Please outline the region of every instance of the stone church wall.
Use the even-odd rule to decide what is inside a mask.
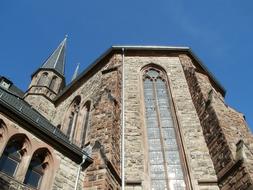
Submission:
[[[63,128],[65,124],[63,119],[67,117],[66,112],[76,96],[81,96],[81,102],[80,107],[88,101],[91,101],[91,106],[89,116],[89,132],[87,142],[89,142],[92,147],[96,141],[100,142],[103,146],[106,157],[112,166],[111,170],[115,170],[114,175],[120,176],[120,133],[121,95],[120,85],[121,81],[121,67],[120,69],[121,55],[116,54],[109,58],[105,59],[100,68],[95,68],[94,73],[80,80],[81,85],[68,96],[62,100],[57,105],[53,123],[56,125],[60,124]],[[98,184],[100,174],[109,175],[104,172],[104,168],[99,168],[100,161],[94,161],[97,165],[97,170],[94,174],[95,178],[90,178],[92,183],[86,182],[86,187],[88,183],[94,187],[94,181]],[[79,122],[77,125],[81,125]],[[104,177],[105,180],[108,177]],[[109,181],[105,182],[109,184]]]
[[[11,187],[15,189],[31,189],[22,183],[24,179],[26,171],[30,162],[30,160],[34,152],[40,148],[46,148],[51,152],[53,162],[49,162],[50,167],[52,167],[52,172],[50,172],[50,176],[46,176],[47,179],[44,179],[46,184],[46,189],[61,190],[65,190],[74,189],[75,181],[77,176],[77,172],[79,167],[79,164],[73,161],[55,149],[47,143],[38,138],[27,130],[5,115],[0,112],[0,118],[4,123],[4,129],[1,133],[0,142],[0,153],[1,155],[9,139],[15,135],[25,135],[27,138],[28,144],[26,147],[27,153],[23,159],[26,163],[22,164],[18,168],[18,175],[14,178],[6,176],[5,174],[1,173],[1,178],[0,185],[3,184],[7,189]],[[81,190],[83,186],[84,172],[81,172],[79,180],[78,190]]]
[[[189,168],[189,177],[192,182],[191,186],[194,189],[218,189],[216,176],[213,164],[207,148],[198,116],[190,95],[189,89],[180,60],[177,56],[155,55],[149,55],[151,56],[126,55],[125,60],[125,74],[126,78],[125,87],[125,111],[126,127],[125,131],[126,135],[125,140],[125,155],[126,183],[129,190],[138,189],[148,189],[149,187],[147,172],[146,147],[145,130],[144,121],[145,115],[143,105],[142,85],[140,71],[144,66],[151,63],[156,64],[164,68],[168,75],[172,97],[174,104],[179,127],[182,137],[183,144],[185,151],[186,161]]]
[[[26,101],[36,110],[51,122],[52,122],[53,119],[55,114],[55,109],[56,111],[54,104],[46,98],[41,95],[30,95],[26,97],[25,100]]]
[[[220,93],[215,90],[206,74],[198,70],[194,67],[193,62],[187,55],[181,55],[180,57],[189,86],[192,98],[200,119],[203,130],[210,154],[212,158],[218,178],[219,187],[223,190],[232,189],[249,189],[253,188],[252,183],[252,143],[253,138],[241,113],[239,113],[227,105]]]

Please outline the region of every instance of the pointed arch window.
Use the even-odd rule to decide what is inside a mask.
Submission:
[[[87,136],[89,132],[89,118],[90,106],[90,102],[88,101],[84,106],[82,110],[83,114],[82,112],[83,118],[82,126],[81,139],[81,147],[84,147],[87,140]]]
[[[24,153],[22,149],[23,145],[23,142],[19,140],[14,139],[10,139],[6,146],[2,155],[0,159],[0,170],[10,176],[14,176],[19,165],[21,161],[22,157]]]
[[[55,89],[57,78],[58,77],[54,76],[53,77],[50,84],[49,88],[54,91]]]
[[[186,188],[185,180],[183,170],[183,166],[181,161],[179,149],[178,138],[176,135],[175,126],[172,115],[172,109],[170,101],[170,97],[168,93],[167,82],[167,78],[164,73],[160,70],[155,68],[149,68],[144,70],[143,78],[144,92],[145,109],[146,121],[146,125],[148,145],[149,166],[151,185],[152,189],[158,190],[171,189],[182,190]]]
[[[47,85],[48,74],[49,73],[46,72],[42,73],[42,74],[38,82],[38,85],[45,86]]]
[[[80,104],[81,100],[80,96],[77,96],[74,100],[70,107],[68,111],[67,118],[68,116],[67,123],[68,123],[67,126],[67,131],[66,133],[70,140],[71,141],[75,140],[73,139],[75,135],[76,127],[76,125],[77,121],[80,108]]]

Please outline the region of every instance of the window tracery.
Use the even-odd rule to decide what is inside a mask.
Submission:
[[[66,135],[69,137],[70,141],[74,141],[75,134],[77,122],[78,117],[80,108],[80,103],[81,99],[80,96],[77,96],[74,100],[70,107],[68,111],[67,118],[68,116],[67,121],[67,128]]]

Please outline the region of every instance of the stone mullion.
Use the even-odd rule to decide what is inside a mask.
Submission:
[[[161,125],[160,110],[159,112],[158,98],[157,93],[156,80],[152,80],[153,86],[153,90],[155,101],[155,105],[157,117],[158,126],[159,130],[160,137],[161,149],[163,150],[161,150],[163,157],[164,173],[165,171],[166,185],[169,190],[169,182],[168,184],[169,179],[168,174],[166,161],[165,152],[165,147],[163,139],[164,139],[163,137]]]

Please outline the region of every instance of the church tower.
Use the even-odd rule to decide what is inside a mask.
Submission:
[[[53,52],[46,60],[39,69],[34,72],[31,77],[32,79],[28,89],[24,97],[24,99],[40,112],[43,115],[50,118],[52,116],[55,109],[53,102],[53,100],[65,86],[65,78],[64,74],[65,64],[65,56],[67,36],[63,40],[59,45]],[[48,109],[51,107],[53,109]]]
[[[36,95],[43,96],[48,99],[53,100],[56,96],[63,88],[65,85],[64,69],[65,61],[65,56],[66,42],[67,38],[65,38],[59,45],[56,49],[43,64],[37,71],[32,74],[32,80],[28,90],[26,94],[26,96],[32,95]]]

